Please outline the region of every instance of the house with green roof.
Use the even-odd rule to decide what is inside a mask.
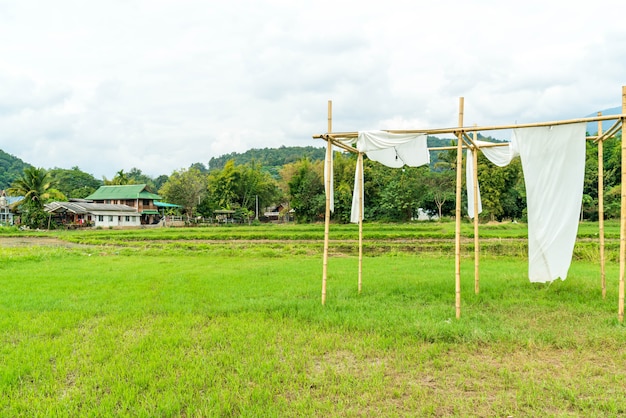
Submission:
[[[87,201],[83,199],[72,199],[68,202],[53,202],[45,204],[44,208],[55,224],[69,228],[89,227],[91,226],[103,228],[120,227],[124,228],[141,226],[141,215],[133,208],[127,205],[119,204],[113,204],[95,203]]]
[[[152,224],[157,222],[159,213],[158,208],[155,204],[155,200],[162,200],[161,196],[153,193],[148,190],[146,184],[134,184],[130,185],[110,185],[102,186],[92,194],[84,199],[98,203],[120,205],[126,205],[135,209],[141,216],[141,224]]]

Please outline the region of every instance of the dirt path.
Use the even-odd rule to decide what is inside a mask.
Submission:
[[[17,247],[40,246],[65,247],[69,248],[81,246],[81,244],[77,244],[64,241],[59,239],[47,237],[0,237],[0,247]]]

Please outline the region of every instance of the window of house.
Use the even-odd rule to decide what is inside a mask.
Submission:
[[[109,216],[109,222],[113,222],[113,216]]]
[[[130,221],[130,216],[125,216],[125,221],[128,222]]]
[[[99,222],[103,222],[104,220],[104,216],[102,215],[98,215],[98,220]]]

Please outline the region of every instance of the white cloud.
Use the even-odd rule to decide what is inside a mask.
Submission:
[[[352,1],[263,1],[237,0],[229,2],[150,0],[115,0],[100,2],[22,0],[18,2],[0,2],[0,37],[6,41],[0,44],[0,149],[41,167],[78,167],[99,177],[135,167],[150,175],[168,174],[177,169],[230,152],[285,145],[324,145],[310,137],[326,130],[327,100],[333,99],[333,131],[451,127],[457,123],[458,96],[465,97],[465,124],[503,124],[577,117],[620,104],[621,86],[626,84],[626,40],[620,19],[626,7],[622,0],[597,1],[592,8],[573,8],[571,2],[531,0],[519,3],[485,0],[476,2],[391,0],[374,4]]]

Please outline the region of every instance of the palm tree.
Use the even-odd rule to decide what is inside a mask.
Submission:
[[[134,179],[129,177],[130,176],[127,175],[131,173],[125,173],[123,169],[118,171],[114,177],[110,180],[103,176],[103,183],[106,185],[127,185],[134,184],[136,183]]]
[[[44,168],[27,167],[21,176],[12,183],[11,187],[7,190],[9,194],[16,196],[23,196],[24,198],[18,205],[24,208],[23,222],[32,227],[39,227],[44,226],[46,217],[43,207],[46,202],[53,197],[62,197],[62,195],[58,190],[54,189],[55,182]]]

